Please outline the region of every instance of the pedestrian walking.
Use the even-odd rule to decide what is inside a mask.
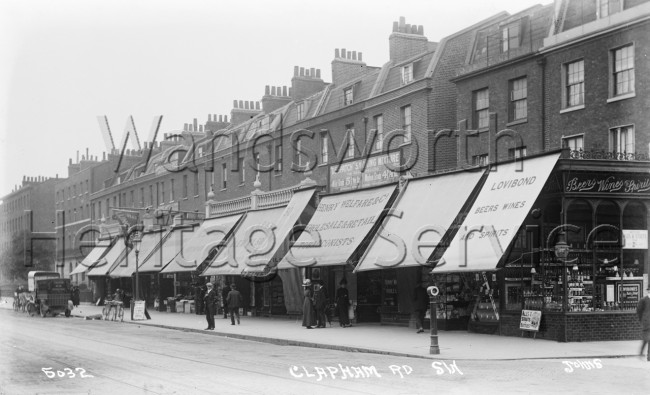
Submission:
[[[648,343],[647,361],[650,361],[650,288],[648,288],[645,293],[645,297],[640,300],[637,307],[637,314],[641,324],[642,330],[642,339],[640,352],[639,356],[643,356],[646,345]]]
[[[74,286],[72,290],[72,295],[71,297],[72,303],[74,307],[78,307],[80,302],[80,290],[78,286]]]
[[[423,281],[420,281],[417,286],[414,290],[413,295],[413,310],[415,315],[416,321],[416,326],[417,330],[416,333],[421,333],[424,331],[423,326],[424,318],[427,310],[429,306],[429,299],[425,288],[423,287],[427,284]]]
[[[204,304],[205,313],[208,326],[205,330],[215,330],[215,325],[214,316],[216,307],[217,299],[216,293],[213,289],[213,284],[208,282],[206,285],[207,289],[205,294],[203,298]]]
[[[349,316],[349,308],[350,304],[349,297],[349,292],[347,288],[347,281],[344,277],[339,283],[339,287],[336,292],[336,307],[339,319],[339,323],[341,327],[347,327],[351,326]]]
[[[317,328],[326,328],[327,317],[326,313],[328,298],[327,292],[325,288],[321,283],[314,284],[314,305],[317,321]]]
[[[229,293],[231,289],[228,285],[224,284],[221,294],[222,298],[223,318],[226,319],[228,318],[228,309],[227,298]]]
[[[316,323],[316,316],[314,306],[312,287],[311,281],[308,278],[303,281],[304,294],[303,309],[303,319],[302,326],[306,327],[306,329],[311,329]]]
[[[239,326],[240,322],[239,309],[242,306],[243,302],[241,293],[237,289],[236,285],[232,284],[230,287],[231,289],[227,296],[226,300],[230,314],[231,320],[231,325],[235,325],[235,318],[236,316],[236,321]]]

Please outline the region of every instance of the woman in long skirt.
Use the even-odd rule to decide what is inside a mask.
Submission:
[[[303,319],[302,326],[306,327],[306,329],[311,329],[316,323],[316,315],[314,307],[313,297],[313,293],[311,287],[311,280],[307,279],[303,281],[304,294],[303,309]]]
[[[348,283],[344,277],[339,283],[340,287],[337,289],[336,296],[336,306],[338,314],[340,326],[343,327],[347,327],[351,326],[348,313],[350,303],[349,300],[349,292],[346,287]]]

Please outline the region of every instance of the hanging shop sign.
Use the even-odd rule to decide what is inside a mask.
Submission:
[[[623,249],[648,249],[648,230],[629,230],[626,229],[622,230],[624,238],[625,243],[624,244]]]
[[[520,322],[520,329],[528,331],[535,331],[535,332],[539,331],[540,324],[541,320],[542,312],[537,310],[522,310]]]
[[[629,194],[650,194],[650,175],[645,174],[623,173],[573,173],[566,175],[565,192],[570,193],[606,193]]]
[[[391,153],[372,157],[343,163],[337,169],[337,165],[330,166],[330,192],[339,192],[353,190],[391,183],[397,181],[400,173],[390,170],[389,166],[392,162],[393,167],[398,167],[400,163],[400,151]],[[365,162],[365,170],[363,167]]]

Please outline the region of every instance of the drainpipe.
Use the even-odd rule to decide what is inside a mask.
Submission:
[[[536,60],[541,69],[541,99],[542,103],[541,108],[541,142],[542,152],[544,152],[549,148],[546,145],[546,104],[545,100],[546,96],[546,80],[545,71],[546,59],[542,57],[543,58]]]

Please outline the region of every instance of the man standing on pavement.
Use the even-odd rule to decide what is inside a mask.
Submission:
[[[208,327],[204,330],[215,330],[215,323],[214,319],[215,309],[217,301],[217,297],[216,293],[213,289],[213,284],[209,282],[205,285],[207,286],[207,290],[203,299],[204,301],[204,305],[207,323],[208,323]]]
[[[228,318],[228,311],[227,298],[230,291],[230,287],[228,287],[225,283],[222,288],[222,293],[221,291],[222,297],[223,318],[226,319]]]
[[[426,312],[429,306],[429,298],[425,289],[423,286],[427,284],[423,281],[420,281],[417,286],[414,290],[413,299],[413,310],[416,316],[416,321],[417,333],[421,333],[424,331],[423,324]]]
[[[231,318],[231,325],[235,325],[235,314],[236,316],[237,324],[240,324],[239,309],[242,304],[242,295],[237,289],[236,284],[231,284],[231,290],[228,294],[226,299]]]
[[[640,355],[643,356],[644,351],[646,344],[650,344],[650,287],[645,291],[645,297],[639,301],[637,308],[637,314],[641,324],[642,330],[642,340],[640,352]],[[647,361],[650,361],[650,345],[648,347]]]

